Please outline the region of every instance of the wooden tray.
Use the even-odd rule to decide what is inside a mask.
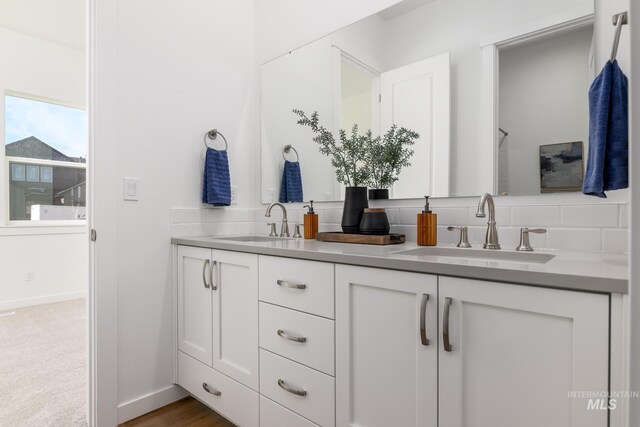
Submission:
[[[348,234],[340,232],[322,232],[317,234],[316,240],[328,242],[349,243],[361,244],[382,245],[399,244],[405,242],[406,237],[404,234],[394,233],[383,235]]]

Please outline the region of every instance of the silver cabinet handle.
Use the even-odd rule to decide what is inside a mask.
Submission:
[[[218,288],[214,281],[214,274],[213,272],[215,267],[217,269],[218,264],[217,261],[212,261],[212,265],[210,271],[210,281],[212,290],[216,291]]]
[[[221,396],[222,392],[210,386],[205,382],[203,382],[202,385],[203,389],[207,392],[215,396]]]
[[[445,299],[443,317],[443,345],[444,351],[448,352],[452,352],[452,347],[450,343],[449,334],[449,315],[450,307],[452,303],[452,297],[446,297]]]
[[[422,296],[420,322],[420,336],[422,345],[427,346],[429,345],[429,340],[426,333],[426,313],[427,303],[429,299],[429,294],[423,294]]]
[[[298,337],[287,334],[283,330],[279,329],[278,331],[277,329],[277,333],[280,337],[296,342],[303,343],[307,341],[307,337]]]
[[[208,259],[204,261],[203,266],[202,274],[202,278],[205,288],[210,288],[210,286],[206,278],[206,271],[208,264],[209,266],[210,260]]]
[[[300,396],[304,397],[308,394],[306,390],[301,390],[293,388],[287,385],[284,380],[280,379],[278,379],[278,384],[281,388],[290,393]]]
[[[297,283],[293,283],[278,279],[277,281],[277,285],[288,288],[295,289],[299,289],[303,290],[307,288],[305,284]]]

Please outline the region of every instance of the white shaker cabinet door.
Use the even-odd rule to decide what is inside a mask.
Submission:
[[[589,407],[589,400],[571,397],[572,392],[590,391],[604,392],[608,391],[608,313],[609,297],[604,295],[512,285],[446,277],[439,278],[440,329],[441,338],[439,364],[439,427],[541,427],[605,427],[607,423],[607,409]]]
[[[213,278],[212,288],[213,298],[213,367],[223,373],[253,389],[258,391],[258,255],[218,250],[212,250]]]
[[[437,280],[435,276],[377,269],[337,265],[336,270],[336,426],[381,427],[397,426],[410,427],[435,427],[437,423]]]
[[[178,246],[178,264],[177,268],[178,296],[178,306],[177,310],[178,318],[178,349],[207,365],[212,367],[212,305],[211,282],[212,265],[211,260],[211,249],[182,246]]]

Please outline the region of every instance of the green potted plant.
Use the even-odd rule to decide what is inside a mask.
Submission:
[[[410,159],[415,152],[408,147],[412,146],[419,137],[419,134],[403,127],[399,128],[394,124],[386,133],[383,138],[379,136],[372,138],[371,131],[367,132],[366,144],[368,173],[369,199],[389,199],[389,188],[399,179],[399,175],[403,167],[411,166]]]
[[[350,136],[343,130],[339,130],[339,143],[325,127],[319,124],[318,112],[314,112],[309,118],[302,110],[293,109],[293,112],[300,117],[296,123],[309,127],[316,135],[313,139],[319,146],[319,151],[323,154],[330,157],[331,163],[335,170],[337,181],[346,186],[342,222],[342,228],[344,233],[354,234],[359,232],[359,226],[364,209],[368,207],[367,190],[366,185],[369,180],[370,167],[366,164],[368,140],[366,135],[358,135],[358,125],[354,125]]]

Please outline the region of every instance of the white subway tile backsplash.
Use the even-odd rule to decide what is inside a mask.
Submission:
[[[511,207],[496,207],[495,210],[496,218],[496,222],[498,226],[508,226],[512,225],[511,212]],[[477,206],[467,208],[468,215],[466,225],[482,225],[487,223],[487,218],[482,218],[476,217]]]
[[[455,207],[451,208],[441,208],[432,211],[437,214],[437,220],[439,225],[450,225],[459,226],[468,225],[468,208],[464,207]],[[418,219],[414,218],[414,222]]]
[[[406,225],[415,225],[417,222],[417,214],[421,212],[423,208],[416,208],[412,207],[410,208],[401,208],[399,216],[399,224]]]
[[[438,226],[438,234],[437,238],[438,244],[457,244],[458,242],[460,232],[456,230],[452,231],[448,231],[446,226]],[[417,229],[416,232],[417,234]]]
[[[252,221],[252,211],[245,209],[228,209],[227,220],[231,222],[248,222]]]
[[[319,217],[319,221],[323,222],[334,223],[341,223],[342,219],[342,210],[340,209],[326,209],[324,210],[323,211],[323,217]]]
[[[621,228],[625,228],[625,229],[629,228],[629,205],[627,204],[622,204],[620,205],[619,206],[619,227]]]
[[[561,227],[585,227],[594,228],[617,227],[619,222],[619,216],[618,205],[588,205],[582,206],[579,205],[575,206],[563,206],[561,209]]]
[[[629,235],[628,230],[622,229],[603,229],[602,233],[603,243],[603,252],[608,253],[627,253],[629,250]]]
[[[511,208],[511,226],[530,227],[555,227],[560,226],[560,206],[525,206],[515,206]]]
[[[547,246],[552,249],[558,249],[591,252],[598,252],[602,251],[602,233],[600,229],[570,229],[552,228],[547,230]]]
[[[223,222],[227,220],[227,214],[228,209],[224,208],[208,208],[204,210],[204,222]]]
[[[496,219],[501,246],[506,250],[513,250],[519,242],[519,227],[544,227],[549,229],[548,234],[530,234],[530,240],[534,249],[544,248],[587,251],[601,251],[607,253],[619,253],[627,250],[628,240],[629,213],[627,203],[595,203],[575,205],[515,205],[496,207]],[[266,223],[275,221],[280,228],[281,214],[276,207],[271,218],[264,217],[265,206],[253,209],[229,208],[177,208],[171,210],[171,228],[173,236],[190,236],[220,234],[268,234]],[[440,244],[455,244],[458,240],[458,233],[445,230],[447,225],[466,225],[469,229],[469,238],[473,247],[481,248],[484,241],[487,218],[476,218],[477,200],[463,201],[455,198],[449,205],[445,199],[437,199],[432,205],[434,212],[438,214],[438,240]],[[423,209],[420,201],[411,201],[417,205],[405,207],[391,206],[386,208],[392,232],[406,233],[408,241],[415,243],[417,214]],[[319,214],[320,231],[341,231],[342,206],[320,204],[314,209]],[[288,210],[291,233],[295,222],[303,223],[305,210],[291,204]]]

